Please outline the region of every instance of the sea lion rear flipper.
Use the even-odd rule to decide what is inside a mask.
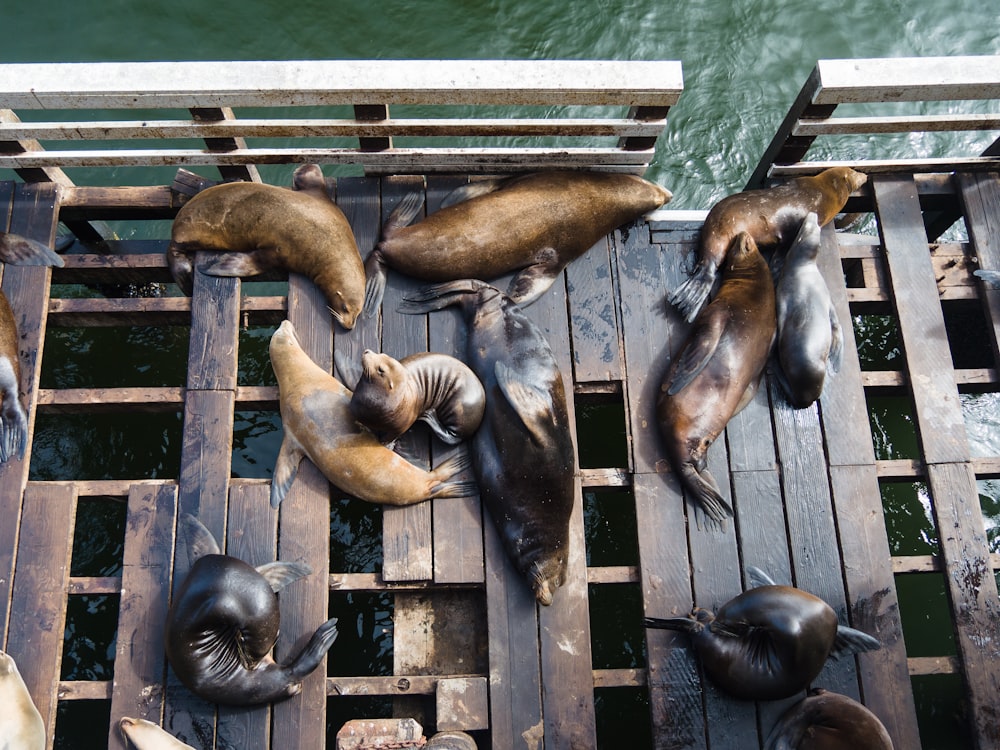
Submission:
[[[287,668],[294,680],[301,680],[316,669],[322,659],[337,638],[338,632],[336,626],[337,618],[331,618],[317,629],[304,649]]]
[[[17,388],[15,383],[3,399],[2,409],[0,409],[0,463],[5,462],[12,457],[23,459],[26,447],[28,430],[26,415],[17,396]]]
[[[362,367],[355,361],[350,359],[339,350],[334,350],[334,361],[337,373],[345,386],[352,391],[356,390],[357,385],[361,378],[362,372]]]
[[[277,593],[289,584],[306,576],[312,572],[311,567],[304,563],[277,561],[258,566],[256,569],[267,581],[273,591]]]
[[[0,232],[0,261],[14,265],[34,266],[38,265],[63,267],[63,259],[50,248],[42,243],[15,233]]]
[[[835,659],[847,655],[881,649],[880,641],[867,633],[842,625],[838,625],[836,636],[830,656]]]
[[[225,277],[241,277],[258,275],[272,267],[261,260],[266,256],[262,255],[262,250],[252,252],[214,252],[212,258],[198,267],[201,272],[207,275]]]
[[[388,236],[395,230],[410,225],[420,212],[425,202],[425,196],[423,190],[416,190],[404,196],[390,214],[382,229],[382,237]]]
[[[723,321],[719,316],[708,318],[706,323],[697,327],[691,331],[685,344],[671,368],[666,382],[668,395],[676,395],[692,382],[705,366],[715,351],[722,336]]]
[[[195,561],[204,556],[222,554],[216,540],[210,531],[194,516],[188,513],[183,513],[180,518],[188,553],[189,564],[193,565]]]
[[[722,529],[724,521],[728,518],[733,516],[733,510],[730,504],[722,497],[720,489],[716,481],[709,471],[703,467],[700,471],[688,462],[680,472],[682,478],[693,495],[694,499],[698,501],[700,510],[708,517],[713,527]]]
[[[553,423],[553,408],[551,396],[546,390],[537,387],[533,384],[525,382],[518,372],[501,361],[497,361],[493,369],[501,391],[514,411],[536,443],[544,445],[547,441],[546,427]]]
[[[775,581],[765,572],[756,566],[748,565],[746,568],[747,579],[751,588],[757,588],[763,586],[770,586],[777,585]]]
[[[446,195],[441,204],[440,208],[445,208],[498,190],[508,178],[493,178],[495,179],[477,180],[456,188]]]
[[[387,274],[386,264],[383,260],[381,252],[377,246],[369,255],[364,264],[366,280],[364,308],[364,315],[369,318],[375,315],[383,299]]]
[[[692,633],[700,632],[704,626],[694,618],[687,616],[681,616],[683,617],[661,618],[648,617],[644,618],[644,624],[646,628],[671,630]]]
[[[668,296],[668,300],[684,315],[685,319],[689,322],[694,320],[708,296],[716,277],[716,264],[709,261],[698,263],[693,275],[680,285]]]
[[[408,295],[404,295],[404,302],[396,310],[403,314],[421,314],[460,304],[466,295],[475,293],[489,285],[482,281],[471,279],[464,279],[438,284],[428,285]]]
[[[272,508],[278,508],[288,491],[297,473],[298,466],[305,454],[297,442],[286,433],[280,447],[274,470],[271,487],[270,502]]]
[[[842,363],[843,351],[843,334],[837,314],[836,310],[831,303],[829,314],[830,312],[831,335],[832,335],[831,344],[827,365],[828,372],[835,375],[839,370]]]

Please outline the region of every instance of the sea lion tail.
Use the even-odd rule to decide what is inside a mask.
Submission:
[[[316,668],[336,639],[338,634],[336,626],[337,618],[331,618],[317,629],[306,646],[286,669],[295,680],[302,680]]]
[[[37,266],[53,266],[62,267],[64,263],[63,259],[49,247],[35,240],[13,233],[0,232],[0,261],[14,265]]]
[[[867,633],[842,625],[838,625],[837,633],[831,653],[831,657],[836,659],[851,654],[881,649],[880,641]]]
[[[442,309],[449,306],[461,304],[466,295],[476,293],[485,286],[489,286],[484,282],[473,279],[465,279],[426,286],[412,294],[404,296],[404,303],[397,308],[399,313],[408,314],[421,314]]]
[[[716,276],[716,267],[714,263],[705,262],[698,264],[693,275],[685,281],[668,296],[670,303],[680,311],[688,322],[693,321],[702,307],[708,296]]]

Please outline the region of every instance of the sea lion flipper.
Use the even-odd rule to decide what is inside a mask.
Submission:
[[[748,565],[746,569],[747,579],[751,588],[757,588],[763,586],[770,586],[777,585],[775,581],[764,571],[756,566]]]
[[[493,179],[479,180],[458,187],[454,189],[446,195],[441,204],[440,208],[444,208],[458,204],[467,200],[494,192],[499,189],[506,180],[505,178],[497,178]]]
[[[382,229],[383,237],[387,236],[397,229],[408,226],[419,214],[425,203],[425,196],[423,190],[416,190],[404,196],[390,214]]]
[[[278,508],[288,491],[295,477],[300,462],[305,455],[299,444],[286,433],[280,447],[271,484],[270,503],[272,508]]]
[[[212,258],[198,267],[200,271],[207,275],[223,277],[234,277],[255,276],[267,270],[271,266],[261,262],[262,258],[259,251],[253,252],[222,252],[214,253]]]
[[[832,374],[836,374],[839,370],[842,363],[843,353],[843,333],[839,321],[836,310],[831,303],[830,308],[831,340],[831,345],[828,360],[827,359],[828,371]]]
[[[700,632],[704,626],[698,620],[688,616],[681,616],[683,617],[661,618],[648,617],[644,618],[644,624],[646,628],[671,630],[692,633]]]
[[[337,638],[338,632],[336,626],[338,618],[331,618],[317,629],[304,649],[287,668],[294,680],[301,680],[314,670]]]
[[[708,261],[698,263],[693,275],[686,280],[669,295],[668,299],[684,316],[688,322],[693,321],[707,298],[715,280],[717,268],[715,263]]]
[[[216,540],[210,531],[192,514],[184,513],[180,518],[188,552],[189,563],[193,565],[195,561],[204,556],[222,554]]]
[[[340,379],[347,388],[352,391],[356,390],[362,374],[362,367],[355,361],[350,359],[339,350],[334,350],[334,361],[337,373]]]
[[[365,316],[370,318],[375,315],[383,299],[387,276],[387,269],[380,250],[377,246],[369,255],[364,264],[366,283],[364,304],[363,308]]]
[[[28,429],[26,415],[17,397],[16,383],[13,388],[9,389],[3,400],[2,408],[0,408],[0,464],[15,456],[23,460],[26,448]]]
[[[546,442],[546,426],[552,424],[552,403],[550,394],[545,390],[537,387],[533,384],[525,382],[518,372],[499,360],[495,364],[494,369],[498,385],[508,402],[536,443],[542,444]]]
[[[709,318],[706,324],[692,331],[669,374],[666,383],[668,395],[675,395],[681,391],[696,378],[711,358],[721,339],[723,322],[720,316]]]
[[[42,243],[15,233],[0,232],[0,261],[14,265],[32,266],[37,265],[62,267],[64,263],[62,258],[50,248]]]
[[[438,418],[436,410],[431,409],[420,415],[419,419],[425,422],[438,437],[444,442],[449,445],[456,445],[461,442],[461,437],[455,433],[455,431],[444,427]]]
[[[838,658],[847,655],[881,649],[880,641],[867,633],[842,625],[838,625],[836,637],[831,652],[831,658]]]
[[[288,585],[312,573],[311,567],[304,563],[277,561],[258,566],[256,570],[263,576],[275,593],[279,592]]]
[[[995,288],[1000,288],[1000,271],[983,269],[978,269],[974,271],[974,275],[980,278],[985,284],[990,285]]]
[[[535,256],[535,262],[522,269],[512,278],[506,293],[509,298],[522,307],[529,305],[544,293],[551,286],[562,267],[556,249],[552,247],[545,247]]]

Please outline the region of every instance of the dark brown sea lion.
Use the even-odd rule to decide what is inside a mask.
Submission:
[[[383,229],[382,240],[366,260],[367,287],[365,309],[369,315],[381,304],[387,266],[424,281],[440,282],[473,278],[489,280],[516,270],[506,294],[521,306],[530,304],[548,288],[565,266],[613,229],[663,205],[672,197],[669,190],[634,175],[598,172],[539,172],[501,180],[475,182],[456,191],[446,206],[413,226],[409,225],[423,206],[423,193],[414,193],[396,208]]]
[[[808,407],[821,396],[827,373],[836,373],[841,365],[843,346],[843,334],[828,288],[816,264],[820,246],[820,228],[816,213],[809,212],[796,238],[782,260],[780,276],[776,288],[778,375],[781,383],[792,405],[798,408]]]
[[[302,679],[317,667],[337,636],[336,619],[332,618],[318,628],[302,652],[288,665],[277,665],[270,653],[278,637],[280,616],[276,593],[287,585],[310,573],[309,567],[300,563],[275,562],[255,568],[236,558],[222,554],[210,532],[193,516],[185,513],[181,518],[189,552],[190,570],[173,597],[165,624],[164,641],[168,661],[182,683],[196,695],[213,703],[246,706],[282,700],[300,692]]]
[[[23,459],[27,441],[27,414],[19,399],[20,363],[18,342],[19,338],[14,314],[6,296],[0,290],[0,465],[13,457]],[[61,257],[44,244],[17,234],[0,232],[0,261],[14,265],[45,265],[61,267],[65,264]]]
[[[879,642],[868,634],[839,624],[836,614],[830,606],[816,596],[797,588],[777,585],[758,569],[748,569],[753,582],[759,584],[722,605],[716,613],[696,607],[689,616],[662,619],[645,618],[646,627],[688,632],[705,672],[716,685],[735,697],[750,700],[776,700],[789,697],[806,688],[819,673],[829,657],[881,648]]]
[[[397,360],[388,355],[366,349],[362,354],[361,371],[348,382],[354,382],[350,408],[356,419],[371,430],[384,444],[391,444],[419,419],[425,421],[442,441],[453,446],[472,436],[481,422],[485,405],[485,395],[482,384],[469,367],[454,357],[437,353],[418,353]],[[341,376],[354,375],[354,368],[337,356],[337,366]]]
[[[409,299],[400,312],[417,313],[459,305],[468,325],[467,362],[485,386],[486,406],[483,422],[471,440],[474,469],[482,498],[497,528],[506,551],[519,571],[526,577],[541,605],[551,604],[554,592],[565,580],[569,535],[569,521],[574,499],[575,458],[563,381],[558,365],[543,334],[508,296],[482,281],[462,280],[430,287]]]
[[[197,194],[182,206],[173,222],[167,260],[174,279],[185,293],[191,294],[194,257],[198,250],[216,252],[217,256],[200,270],[207,274],[221,276],[252,276],[274,268],[280,268],[306,275],[323,291],[333,316],[346,329],[352,328],[363,304],[365,280],[364,269],[352,230],[343,213],[329,197],[321,170],[316,164],[301,165],[293,175],[294,190],[259,183],[237,182],[215,185]]]
[[[716,297],[697,317],[681,349],[674,358],[661,386],[657,406],[658,423],[668,458],[681,481],[711,520],[717,523],[732,515],[732,508],[722,496],[718,486],[706,467],[708,449],[732,417],[752,399],[763,373],[776,330],[774,288],[769,269],[749,234],[741,232],[733,241],[722,268],[722,282]]]
[[[821,689],[812,689],[806,698],[790,707],[777,722],[767,737],[764,750],[893,750],[893,744],[886,728],[874,713],[860,703],[846,696]]]
[[[272,336],[269,349],[271,363],[278,380],[280,407],[284,436],[275,467],[270,498],[272,507],[278,507],[293,482],[299,463],[307,456],[328,480],[345,493],[369,502],[393,505],[406,505],[437,497],[455,497],[476,494],[475,484],[467,482],[448,482],[450,478],[465,468],[470,460],[464,452],[440,464],[433,471],[424,471],[387,448],[370,432],[357,422],[350,410],[351,391],[331,375],[314,363],[300,346],[291,322],[285,319]]]
[[[722,261],[733,238],[741,232],[748,232],[761,249],[769,249],[787,244],[797,233],[805,216],[810,212],[817,213],[820,225],[824,225],[842,210],[849,196],[867,181],[867,176],[848,167],[835,167],[823,171],[819,175],[801,177],[771,188],[745,191],[723,198],[711,208],[702,227],[698,261],[693,275],[669,295],[669,301],[683,313],[688,321],[693,320],[709,295],[719,265]]]
[[[44,750],[46,746],[45,725],[13,658],[4,651],[0,651],[0,720],[0,747],[22,750]]]
[[[126,746],[130,744],[139,750],[196,750],[191,746],[182,742],[168,733],[158,725],[146,720],[129,717],[122,717],[118,723],[119,729],[126,740]]]

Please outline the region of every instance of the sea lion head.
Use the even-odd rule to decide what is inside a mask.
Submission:
[[[357,318],[363,307],[363,297],[351,300],[346,297],[342,291],[338,290],[330,294],[328,309],[329,311],[341,326],[347,330],[351,330],[354,326]]]
[[[158,725],[146,720],[124,716],[118,722],[119,729],[126,741],[126,747],[130,744],[141,750],[194,750],[191,746],[180,741],[169,734]]]
[[[849,167],[832,167],[825,170],[815,177],[816,181],[823,185],[824,190],[831,196],[831,205],[838,204],[835,211],[829,216],[820,216],[820,225],[824,224],[831,219],[833,215],[841,211],[849,196],[867,182],[868,176]]]
[[[410,427],[420,414],[410,387],[410,375],[405,366],[391,356],[366,349],[362,355],[362,375],[357,384],[351,399],[350,408],[356,419],[377,434],[381,439],[392,440]]]
[[[545,558],[532,562],[527,572],[527,578],[532,587],[537,601],[541,604],[546,606],[551,605],[556,589],[564,584],[566,575],[567,561],[565,547],[558,549]]]

